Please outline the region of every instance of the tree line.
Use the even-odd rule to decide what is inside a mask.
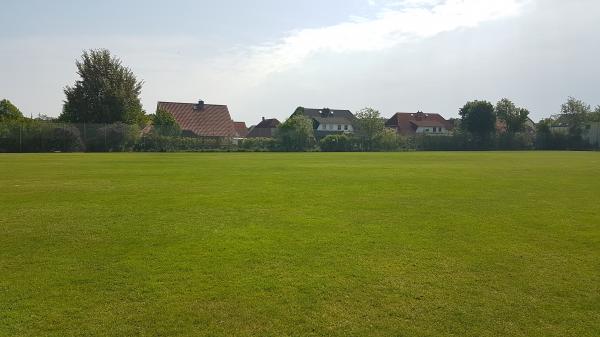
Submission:
[[[144,81],[139,81],[131,69],[123,65],[121,60],[104,49],[85,51],[76,63],[78,79],[74,84],[64,88],[65,99],[62,112],[51,124],[48,117],[26,118],[16,106],[6,99],[0,101],[0,151],[11,151],[17,149],[15,129],[18,125],[19,139],[18,149],[32,152],[53,150],[72,151],[182,151],[200,149],[233,149],[230,144],[183,137],[181,129],[170,113],[160,110],[148,115],[143,109],[140,97]],[[355,132],[351,134],[333,134],[318,140],[315,136],[313,122],[301,113],[301,107],[278,128],[274,139],[248,139],[240,142],[235,149],[253,151],[386,151],[419,149],[424,150],[556,149],[588,149],[591,145],[583,138],[590,123],[600,122],[600,106],[595,108],[575,98],[570,98],[561,107],[559,113],[538,123],[535,130],[528,130],[529,110],[515,105],[510,99],[503,99],[495,104],[482,100],[468,101],[459,111],[460,119],[454,120],[455,129],[451,136],[424,137],[402,137],[393,130],[385,127],[384,119],[376,109],[366,108],[355,114]],[[151,132],[140,132],[149,125],[153,126]]]

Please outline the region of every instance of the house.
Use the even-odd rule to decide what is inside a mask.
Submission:
[[[596,147],[600,147],[600,122],[591,122],[586,125],[583,137],[586,140],[592,145]]]
[[[385,123],[386,127],[394,129],[400,134],[404,136],[427,135],[449,135],[453,128],[453,123],[447,120],[438,114],[425,113],[420,111],[416,113],[397,113]]]
[[[227,141],[231,141],[236,137],[236,133],[233,120],[232,120],[227,105],[214,105],[206,104],[201,100],[195,103],[158,102],[157,108],[165,111],[171,114],[179,125],[184,136],[202,138],[210,138],[220,142]]]
[[[536,125],[534,121],[530,118],[528,117],[523,126],[523,131],[531,135],[535,135],[536,131]],[[496,122],[496,132],[499,133],[506,133],[507,131],[507,125],[505,121],[498,118]]]
[[[323,138],[328,135],[332,134],[353,133],[355,130],[355,117],[351,111],[325,108],[321,109],[304,108],[300,108],[293,114],[301,114],[311,119],[312,120],[316,138],[319,139]]]
[[[266,119],[263,117],[261,122],[255,126],[251,127],[247,135],[247,138],[273,138],[277,129],[281,123],[276,119]]]
[[[588,122],[584,124],[583,129],[582,138],[591,145],[595,147],[600,147],[600,122]],[[559,134],[564,136],[568,136],[570,132],[570,127],[566,124],[553,125],[550,129],[553,134]]]
[[[236,138],[241,139],[247,138],[248,133],[248,129],[245,122],[234,122],[234,127],[236,134]]]
[[[532,119],[528,117],[526,122],[525,123],[525,131],[531,134],[535,134],[536,132],[536,124]]]

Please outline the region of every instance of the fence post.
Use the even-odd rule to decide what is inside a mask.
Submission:
[[[104,127],[104,138],[105,152],[108,152],[107,141],[107,125],[105,122]]]
[[[63,147],[62,152],[67,152],[66,150],[67,148],[66,143],[66,124],[64,123],[62,124],[63,136]]]
[[[23,152],[22,147],[22,135],[23,129],[23,125],[21,122],[19,131],[19,149],[21,153]]]

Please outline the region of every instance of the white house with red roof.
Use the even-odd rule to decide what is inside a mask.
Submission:
[[[453,123],[447,120],[439,114],[424,113],[420,111],[416,113],[397,113],[385,123],[386,127],[393,128],[400,134],[405,136],[426,135],[449,135],[453,129]]]

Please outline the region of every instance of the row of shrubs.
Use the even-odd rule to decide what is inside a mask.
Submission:
[[[138,126],[120,123],[103,125],[63,124],[38,121],[30,121],[26,123],[0,123],[0,152],[124,152],[128,151],[151,152],[210,151],[244,151],[261,152],[286,150],[276,139],[266,138],[256,138],[242,140],[235,144],[221,142],[217,139],[206,139],[177,136],[169,136],[153,133],[142,135],[142,131]],[[537,139],[527,133],[511,134],[502,134],[483,139],[476,139],[469,135],[460,133],[450,136],[438,136],[402,137],[389,130],[369,140],[346,134],[329,135],[314,144],[308,151],[341,152],[382,151],[406,151],[410,150],[433,151],[484,150],[577,149],[589,148],[582,143],[560,134],[538,133]]]
[[[120,123],[101,125],[66,124],[32,120],[24,121],[11,121],[0,123],[0,152],[82,152],[86,151],[93,152],[120,152],[133,150],[137,143],[141,132],[139,126]]]

